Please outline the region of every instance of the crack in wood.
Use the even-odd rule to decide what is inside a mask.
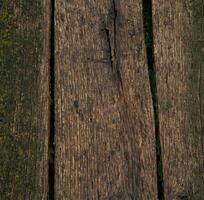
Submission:
[[[113,38],[111,42],[111,34],[109,29],[107,28],[105,28],[106,35],[109,49],[109,58],[112,71],[118,82],[119,82],[120,88],[123,92],[123,83],[121,74],[118,63],[117,54],[117,20],[118,13],[116,8],[116,4],[115,0],[112,0],[112,4],[113,22],[113,33],[112,31]]]
[[[154,51],[153,32],[152,11],[152,0],[143,0],[143,17],[144,33],[146,49],[147,59],[148,65],[149,81],[152,99],[154,114],[155,131],[156,143],[156,150],[157,178],[158,198],[160,200],[164,200],[164,188],[163,171],[163,167],[161,150],[160,131],[160,124],[159,117],[158,104],[157,87],[156,72],[154,60]]]

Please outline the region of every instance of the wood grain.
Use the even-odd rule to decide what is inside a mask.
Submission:
[[[204,126],[203,121],[204,113],[203,109],[204,105],[204,62],[203,58],[204,48],[204,2],[201,0],[185,0],[172,0],[168,1],[162,0],[153,0],[153,11],[155,54],[155,65],[157,74],[158,98],[159,104],[160,126],[163,162],[165,199],[173,200],[186,199],[201,200],[204,196],[204,142],[203,131]]]
[[[56,2],[56,77],[56,87],[55,91],[56,107],[56,172],[55,189],[56,199],[128,199],[157,199],[155,140],[153,113],[145,52],[142,17],[142,1],[124,0],[117,1],[103,0],[99,1],[91,0],[66,1],[60,0]]]
[[[47,186],[48,154],[48,119],[49,115],[48,110],[49,106],[48,102],[49,92],[49,76],[48,72],[49,66],[49,54],[48,50],[49,42],[49,0],[38,0],[34,1],[20,0],[1,0],[0,3],[0,94],[0,172],[0,199],[4,200],[13,199],[47,199]]]

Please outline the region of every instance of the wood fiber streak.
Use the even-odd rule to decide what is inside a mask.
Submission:
[[[204,2],[201,0],[172,0],[168,1],[164,0],[153,0],[153,13],[155,53],[155,63],[157,75],[158,94],[160,121],[160,127],[163,163],[165,200],[175,200],[186,199],[200,200],[204,198],[204,139],[203,135],[204,131],[204,126],[203,121],[204,113],[203,109],[204,105],[204,54]]]
[[[152,200],[157,199],[155,139],[153,113],[147,66],[145,53],[142,16],[142,1],[120,0],[113,1],[107,0],[86,0],[70,1],[57,0],[56,5],[56,76],[56,98],[56,142],[55,189],[56,199],[86,200],[91,199],[129,199]]]
[[[1,0],[0,3],[0,92],[0,200],[21,199],[42,200],[47,199],[47,191],[48,135],[48,117],[49,73],[48,75],[49,63],[49,53],[48,49],[49,43],[49,1],[45,0],[38,0],[34,1],[28,0]]]

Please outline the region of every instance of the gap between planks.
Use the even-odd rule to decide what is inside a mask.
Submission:
[[[157,84],[156,72],[154,60],[154,45],[153,30],[152,9],[152,0],[143,0],[143,17],[144,33],[146,49],[147,61],[148,65],[149,81],[151,92],[152,101],[154,114],[155,132],[155,136],[156,142],[155,147],[156,145],[156,152],[157,178],[158,198],[160,200],[164,200],[164,189],[163,170],[162,155],[161,151],[160,130],[160,125],[159,116],[158,105]]]
[[[48,180],[48,199],[50,200],[54,200],[55,198],[55,0],[51,0],[50,13],[50,78],[49,88],[50,90],[50,116],[49,121],[50,119],[49,125],[50,123],[49,143],[49,150],[48,155],[49,161]]]

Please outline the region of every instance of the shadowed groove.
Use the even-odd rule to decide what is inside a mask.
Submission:
[[[154,113],[155,132],[156,142],[156,152],[157,178],[158,198],[160,200],[164,200],[164,190],[163,171],[162,156],[161,152],[160,131],[159,113],[158,108],[157,84],[156,76],[156,72],[154,60],[154,47],[153,32],[152,11],[152,0],[143,0],[143,19],[144,33],[146,49],[147,58],[148,66],[149,80],[153,105]]]
[[[48,153],[49,159],[49,165],[48,180],[49,188],[48,193],[49,191],[48,198],[50,200],[54,200],[55,198],[55,189],[54,191],[55,185],[55,143],[54,145],[55,137],[55,26],[54,22],[55,18],[55,0],[51,0],[50,21],[50,87],[50,125],[49,144],[49,155]]]

